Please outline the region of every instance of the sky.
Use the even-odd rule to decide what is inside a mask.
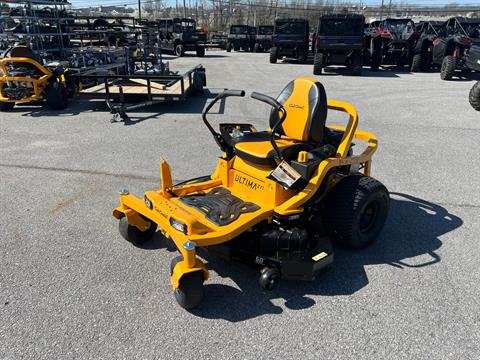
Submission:
[[[392,0],[392,3],[398,3],[396,4],[405,3],[411,5],[429,5],[436,6],[450,4],[454,3],[460,5],[478,5],[480,9],[480,0],[462,0],[460,1],[450,0]],[[96,1],[88,0],[68,0],[74,7],[85,7],[105,5],[118,5],[124,3],[129,5],[129,6],[137,0],[100,0]],[[382,0],[364,0],[360,3],[370,5],[380,5]],[[169,3],[175,6],[175,0],[162,0],[162,3]],[[388,4],[390,0],[384,0],[384,4]],[[196,1],[194,0],[190,0],[192,4]],[[180,0],[177,2],[181,3],[184,1]],[[226,4],[229,0],[224,0]],[[352,2],[356,2],[356,0],[351,0]],[[256,0],[252,0],[253,4]],[[185,1],[188,3],[188,0]],[[282,0],[279,2],[283,2]]]

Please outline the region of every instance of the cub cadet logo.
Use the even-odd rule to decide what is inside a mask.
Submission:
[[[304,106],[296,104],[289,104],[289,107],[293,108],[302,109],[304,108]]]
[[[240,175],[235,175],[235,176],[234,180],[238,183],[246,186],[256,191],[258,190],[260,191],[264,189],[263,185],[259,184],[256,183]]]

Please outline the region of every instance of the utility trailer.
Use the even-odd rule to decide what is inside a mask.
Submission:
[[[126,75],[110,74],[101,75],[81,74],[76,74],[72,76],[81,82],[83,78],[90,80],[94,79],[100,82],[98,85],[84,89],[78,94],[78,98],[91,99],[105,99],[107,106],[113,115],[110,122],[125,121],[129,120],[127,112],[156,104],[172,101],[184,101],[189,94],[197,94],[202,92],[206,82],[205,68],[200,64],[182,74],[172,73],[161,74],[149,73],[139,73]]]

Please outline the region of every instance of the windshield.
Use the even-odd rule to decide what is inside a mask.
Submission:
[[[293,22],[277,21],[275,25],[275,33],[278,34],[304,34],[306,31],[306,27],[304,22]]]
[[[333,36],[335,35],[342,36],[340,35],[353,36],[357,35],[359,36],[363,34],[364,26],[364,22],[360,19],[321,19],[319,33],[319,35],[329,35]]]
[[[196,27],[195,21],[193,20],[185,19],[179,21],[174,24],[176,31],[195,31]]]
[[[407,32],[411,32],[415,31],[415,26],[413,22],[410,20],[406,19],[404,20],[388,20],[384,22],[382,26],[383,30],[388,30],[391,32],[399,34],[402,33]]]
[[[258,34],[263,35],[269,35],[273,34],[273,26],[259,26]]]
[[[247,26],[232,26],[230,30],[230,33],[233,34],[249,34],[249,27]]]

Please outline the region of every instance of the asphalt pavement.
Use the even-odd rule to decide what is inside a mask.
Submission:
[[[73,101],[66,111],[54,112],[38,106],[22,105],[7,113],[0,113],[0,359],[454,359],[480,359],[480,114],[468,105],[468,93],[473,79],[462,77],[443,82],[437,72],[413,74],[393,68],[374,73],[365,68],[363,77],[352,77],[343,69],[331,68],[318,78],[325,86],[328,97],[353,103],[361,116],[359,128],[375,133],[379,139],[379,148],[373,159],[373,175],[387,186],[392,196],[390,214],[382,234],[371,248],[356,252],[338,249],[333,268],[311,283],[284,281],[272,292],[265,292],[257,285],[258,273],[242,265],[211,258],[211,277],[205,285],[205,300],[197,311],[187,312],[176,304],[169,281],[169,262],[177,254],[160,235],[141,249],[123,241],[110,211],[118,204],[117,190],[126,186],[135,195],[159,186],[159,160],[165,157],[178,181],[211,173],[220,152],[199,115],[211,98],[226,87],[275,95],[293,78],[312,75],[312,65],[268,63],[268,54],[210,52],[202,59],[191,56],[169,59],[171,69],[183,71],[201,62],[206,67],[208,88],[204,95],[180,103],[155,106],[131,114],[128,123],[110,123],[111,116],[102,102]],[[268,106],[247,97],[227,100],[213,110],[212,122],[251,122],[260,130],[268,127]],[[346,120],[332,113],[329,124]]]

